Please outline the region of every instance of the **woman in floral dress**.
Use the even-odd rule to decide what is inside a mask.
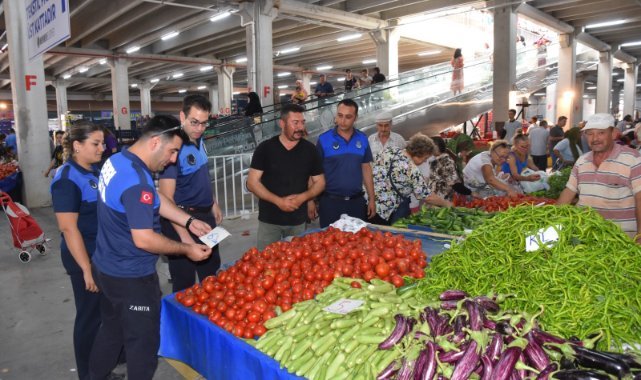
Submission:
[[[435,159],[430,162],[430,173],[427,182],[430,192],[446,200],[452,200],[454,192],[453,185],[457,183],[462,182],[457,172],[455,160],[456,156],[450,151],[446,147],[445,141],[440,137],[431,137],[437,147],[434,153]]]

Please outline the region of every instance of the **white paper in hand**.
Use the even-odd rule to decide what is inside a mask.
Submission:
[[[223,240],[231,235],[227,230],[221,227],[216,227],[205,235],[201,236],[199,239],[205,244],[209,247],[212,248]]]

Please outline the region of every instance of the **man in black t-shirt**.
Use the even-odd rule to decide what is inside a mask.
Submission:
[[[258,146],[253,155],[247,181],[248,189],[259,198],[259,222],[257,242],[258,249],[262,250],[269,244],[288,236],[300,235],[304,230],[307,217],[307,201],[314,198],[324,190],[325,184],[322,162],[315,145],[304,139],[305,131],[304,107],[293,104],[287,104],[281,110],[280,126],[282,130],[281,134],[263,142]]]
[[[381,83],[386,81],[386,76],[381,73],[379,68],[377,67],[376,67],[373,69],[375,74],[373,75],[372,80],[372,84]]]

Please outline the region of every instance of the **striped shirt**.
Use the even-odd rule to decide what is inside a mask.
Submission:
[[[582,155],[577,161],[573,168],[566,187],[579,195],[578,206],[591,206],[605,218],[611,220],[617,224],[631,237],[636,236],[637,228],[635,196],[641,189],[641,154],[633,149],[615,144],[608,157],[603,161],[599,167],[595,166],[593,160],[593,152]]]

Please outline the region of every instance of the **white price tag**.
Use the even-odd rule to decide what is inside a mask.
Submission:
[[[526,234],[525,246],[526,252],[532,252],[542,248],[542,246],[548,247],[552,247],[559,239],[558,230],[562,230],[562,226],[558,225],[555,227],[551,227],[539,229],[536,234],[528,236]]]
[[[342,314],[344,315],[349,313],[363,305],[365,301],[361,300],[341,299],[328,306],[323,309],[328,312],[338,314]]]
[[[215,227],[214,229],[205,235],[198,238],[209,247],[212,248],[223,240],[231,235],[227,230],[221,227]]]

